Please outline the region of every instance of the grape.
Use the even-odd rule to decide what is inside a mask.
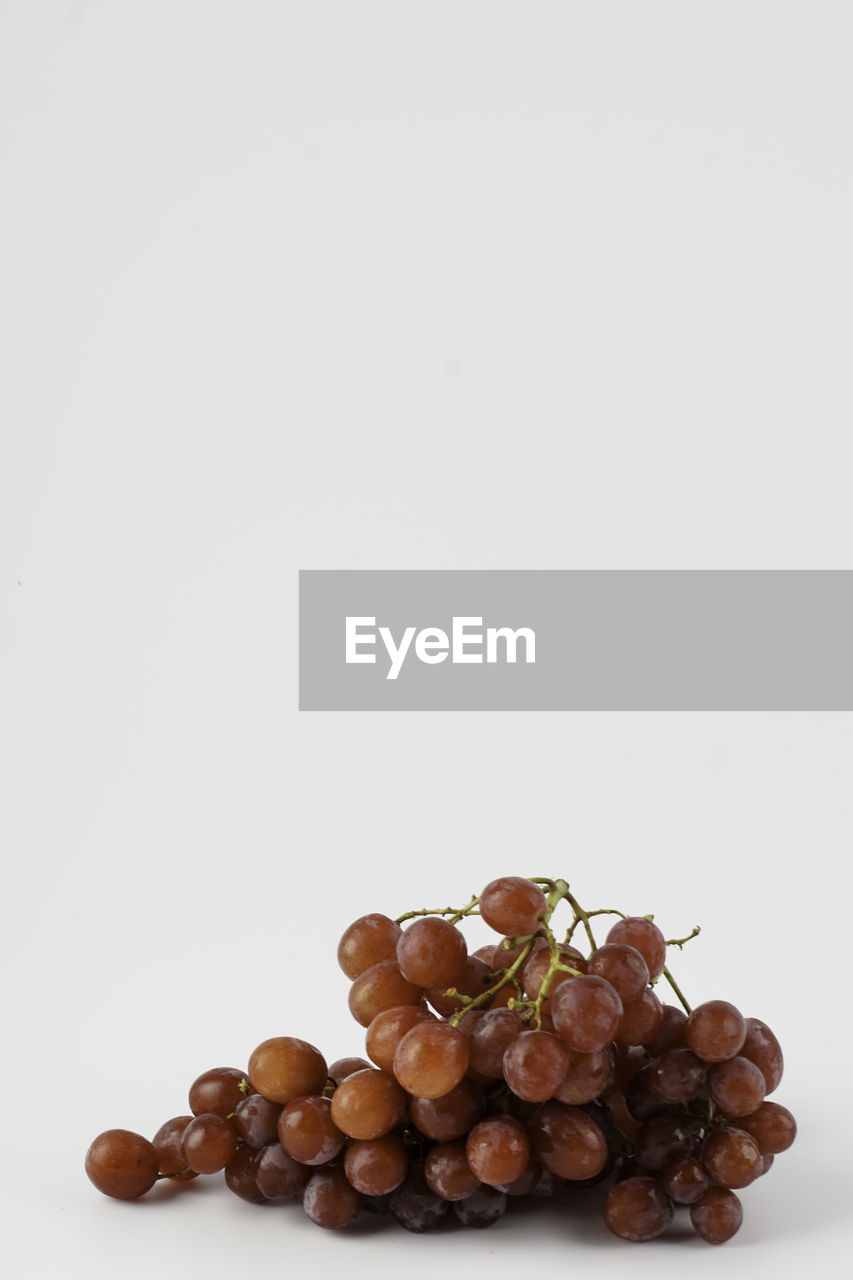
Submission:
[[[391,1133],[376,1139],[351,1141],[345,1150],[344,1167],[347,1177],[353,1187],[366,1196],[375,1197],[388,1195],[403,1183],[408,1170],[409,1158],[403,1141],[397,1134]]]
[[[539,918],[544,914],[547,905],[544,893],[539,887],[528,880],[514,876],[505,876],[491,881],[481,893],[479,907],[481,916],[488,925],[497,932],[512,937],[526,936],[534,933],[539,925]]]
[[[431,1229],[442,1219],[448,1210],[449,1204],[430,1189],[425,1180],[423,1166],[416,1165],[411,1167],[405,1180],[392,1194],[388,1203],[390,1211],[400,1225],[411,1232],[420,1233]]]
[[[189,1104],[193,1115],[212,1113],[225,1117],[232,1115],[239,1103],[243,1101],[246,1095],[244,1091],[248,1084],[245,1070],[223,1067],[206,1071],[195,1080],[189,1091]]]
[[[654,922],[644,917],[626,917],[613,925],[607,936],[606,942],[626,944],[640,952],[646,963],[651,980],[660,975],[666,963],[666,944],[663,934]]]
[[[746,1018],[747,1033],[739,1054],[755,1064],[761,1071],[765,1079],[765,1093],[769,1094],[777,1088],[781,1080],[783,1072],[783,1057],[781,1048],[775,1035],[765,1023],[755,1018]]]
[[[473,1194],[482,1184],[471,1170],[466,1155],[466,1144],[464,1140],[459,1139],[450,1142],[438,1143],[432,1147],[426,1157],[424,1168],[425,1181],[434,1193],[449,1201],[461,1200]]]
[[[93,1185],[104,1194],[117,1199],[134,1199],[144,1194],[154,1185],[159,1173],[159,1157],[154,1145],[141,1135],[124,1129],[112,1129],[99,1134],[90,1145],[85,1158],[85,1170]]]
[[[328,1078],[338,1085],[346,1078],[357,1071],[370,1068],[371,1063],[360,1057],[352,1056],[339,1059],[332,1063],[328,1068]]]
[[[691,1205],[700,1199],[709,1186],[709,1177],[702,1163],[694,1157],[684,1155],[673,1160],[664,1168],[661,1179],[662,1185],[671,1200],[680,1205]]]
[[[503,1061],[506,1050],[523,1029],[521,1021],[513,1011],[505,1009],[490,1009],[478,1021],[469,1038],[470,1067],[486,1078],[499,1079],[503,1077]]]
[[[536,939],[532,953],[523,966],[521,972],[522,984],[528,997],[535,1000],[540,994],[542,983],[549,970],[552,958],[550,944],[544,939]],[[586,962],[580,952],[572,946],[564,944],[558,948],[558,959],[560,963],[582,972],[586,972]],[[548,990],[548,996],[543,1002],[543,1008],[547,1005],[557,986],[576,975],[558,970],[554,970]]]
[[[312,1174],[305,1188],[302,1203],[304,1211],[315,1225],[328,1229],[340,1229],[350,1224],[358,1215],[361,1205],[361,1195],[350,1184],[341,1165],[318,1169]]]
[[[214,1113],[197,1115],[187,1126],[183,1135],[181,1147],[186,1167],[200,1174],[211,1174],[223,1170],[233,1157],[237,1148],[237,1137],[232,1122]]]
[[[651,1065],[648,1076],[649,1087],[654,1096],[667,1104],[685,1104],[699,1095],[705,1087],[708,1071],[706,1064],[687,1048],[674,1048],[666,1051]]]
[[[634,1156],[637,1162],[645,1171],[660,1171],[672,1161],[691,1152],[693,1145],[693,1134],[689,1125],[682,1117],[680,1113],[676,1112],[656,1116],[644,1121],[634,1138]]]
[[[467,958],[467,946],[463,935],[456,927],[440,917],[427,916],[412,922],[402,933],[396,946],[396,957],[401,973],[411,983],[422,988],[433,987],[441,989],[455,985],[461,974]]]
[[[559,986],[551,1001],[552,1016],[557,1034],[569,1048],[577,1052],[591,1053],[605,1048],[612,1042],[623,1016],[623,1006],[619,995],[609,982],[597,975],[583,975]]]
[[[390,1132],[401,1120],[406,1110],[407,1100],[405,1092],[391,1074],[379,1070],[367,1069],[350,1075],[337,1088],[331,1100],[331,1120],[348,1137],[362,1140],[378,1138]]]
[[[739,1127],[755,1138],[762,1155],[773,1155],[781,1153],[792,1145],[797,1131],[795,1119],[788,1109],[772,1101],[764,1101],[754,1112],[739,1119]]]
[[[353,982],[349,995],[349,1009],[356,1021],[366,1029],[380,1012],[402,1005],[418,1005],[423,995],[423,989],[407,981],[402,974],[395,959],[387,959],[370,966]]]
[[[538,1160],[531,1157],[525,1169],[520,1176],[510,1183],[502,1184],[496,1188],[511,1197],[521,1197],[533,1194],[540,1181],[543,1171],[543,1167]]]
[[[495,1186],[512,1182],[524,1172],[530,1157],[530,1144],[524,1128],[519,1121],[509,1116],[493,1116],[479,1122],[469,1133],[466,1145],[466,1154],[470,1168],[480,1181]]]
[[[608,1143],[599,1125],[582,1109],[553,1101],[545,1104],[532,1118],[528,1127],[532,1152],[545,1168],[557,1176],[574,1182],[596,1177],[606,1166],[608,1155]]]
[[[181,1147],[182,1138],[187,1126],[194,1117],[185,1115],[172,1118],[164,1123],[153,1137],[152,1143],[158,1155],[160,1176],[172,1176],[178,1174],[185,1174],[187,1168]]]
[[[312,1172],[310,1168],[297,1162],[285,1152],[277,1140],[261,1149],[255,1172],[255,1177],[258,1188],[267,1199],[276,1199],[288,1196],[301,1198]]]
[[[606,944],[592,953],[587,964],[587,973],[605,979],[616,991],[624,1005],[638,999],[649,981],[649,970],[643,957],[637,949],[624,943],[615,942]]]
[[[460,1032],[446,1023],[431,1021],[418,1024],[405,1034],[398,1044],[393,1061],[393,1073],[400,1085],[414,1096],[430,1099],[439,1098],[452,1090],[465,1076],[469,1063],[468,1043]]]
[[[250,1203],[259,1204],[268,1203],[267,1198],[260,1189],[257,1182],[257,1171],[261,1156],[261,1151],[250,1147],[240,1147],[224,1170],[225,1183],[232,1192]]]
[[[763,1101],[766,1085],[765,1077],[756,1065],[743,1056],[738,1056],[712,1066],[708,1073],[708,1087],[710,1096],[714,1103],[729,1117],[742,1117],[754,1112]]]
[[[452,1206],[455,1215],[463,1225],[478,1228],[483,1228],[491,1225],[504,1215],[507,1205],[507,1195],[496,1188],[481,1184],[472,1194],[462,1200],[456,1199]]]
[[[419,1023],[425,1021],[436,1021],[430,1011],[419,1006],[409,1005],[401,1005],[382,1011],[372,1020],[366,1032],[365,1046],[369,1057],[376,1066],[387,1072],[392,1072],[395,1052],[400,1041],[406,1033]]]
[[[410,1115],[413,1122],[425,1137],[438,1141],[448,1141],[465,1136],[484,1115],[486,1105],[482,1090],[469,1080],[463,1079],[455,1088],[441,1098],[432,1100],[415,1097],[410,1101]]]
[[[282,1110],[281,1104],[272,1102],[259,1094],[253,1094],[242,1099],[235,1109],[233,1120],[235,1131],[239,1139],[251,1147],[259,1149],[276,1140],[278,1132],[278,1120]]]
[[[608,1050],[588,1054],[570,1053],[567,1073],[562,1083],[554,1095],[557,1100],[569,1105],[580,1105],[589,1102],[603,1094],[611,1084],[613,1076],[613,1062]]]
[[[690,1215],[692,1224],[699,1235],[711,1244],[721,1244],[730,1239],[737,1231],[741,1225],[743,1214],[740,1200],[733,1191],[720,1187],[709,1187],[700,1200],[691,1206]]]
[[[644,1042],[648,1053],[653,1057],[658,1057],[668,1049],[686,1047],[687,1043],[686,1036],[687,1014],[679,1007],[663,1004],[662,1009],[662,1018],[660,1028],[650,1039]]]
[[[331,1102],[325,1097],[309,1096],[293,1100],[284,1107],[278,1122],[278,1136],[282,1146],[289,1155],[300,1163],[311,1166],[326,1164],[337,1156],[343,1147],[346,1137],[334,1123],[331,1116]]]
[[[732,1126],[712,1133],[706,1140],[702,1152],[703,1163],[713,1182],[730,1189],[740,1189],[753,1181],[761,1174],[762,1158],[758,1143],[748,1131]]]
[[[654,991],[647,987],[640,994],[638,998],[624,1005],[623,1016],[616,1035],[616,1042],[630,1045],[644,1045],[657,1036],[663,1022],[663,1006]]]
[[[532,1030],[520,1032],[506,1049],[503,1059],[503,1073],[507,1084],[517,1096],[528,1102],[543,1102],[553,1097],[566,1078],[569,1064],[569,1052],[559,1039],[550,1032]]]
[[[361,916],[347,928],[340,940],[337,953],[338,963],[348,978],[355,980],[367,969],[380,961],[395,958],[397,945],[402,932],[401,927],[387,916],[377,913]]]
[[[746,1037],[746,1026],[744,1018],[736,1007],[724,1000],[711,1000],[695,1008],[688,1017],[686,1035],[688,1047],[700,1058],[707,1062],[724,1061],[738,1054]]]
[[[623,1239],[636,1242],[648,1241],[662,1234],[672,1220],[673,1210],[670,1202],[657,1179],[647,1176],[633,1176],[617,1183],[608,1192],[604,1205],[604,1217],[607,1227],[616,1235]]]
[[[269,1100],[283,1105],[297,1097],[322,1092],[327,1079],[327,1066],[320,1052],[313,1046],[303,1040],[287,1036],[267,1039],[252,1052],[249,1062],[249,1080],[253,1088]]]
[[[666,1113],[670,1105],[657,1097],[652,1091],[650,1085],[650,1077],[655,1063],[649,1063],[640,1070],[630,1082],[625,1092],[625,1098],[627,1109],[634,1118],[640,1121],[648,1120],[654,1116]]]

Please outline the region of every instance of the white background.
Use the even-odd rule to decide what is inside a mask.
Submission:
[[[3,1251],[23,1275],[157,1277],[365,1273],[393,1264],[415,1277],[484,1266],[497,1278],[564,1263],[602,1275],[846,1275],[850,1122],[840,1078],[850,1055],[847,923],[851,844],[851,717],[843,715],[300,715],[296,709],[296,577],[299,567],[851,567],[851,9],[845,2],[377,3],[5,0],[0,3],[0,593],[4,1001]],[[152,1131],[185,1108],[188,1083],[209,1065],[242,1065],[261,1038],[292,1033],[316,1042],[330,1058],[363,1050],[334,958],[338,934],[356,914],[462,901],[495,874],[567,875],[584,903],[654,913],[669,935],[705,928],[673,966],[693,1002],[721,994],[775,1026],[789,1064],[778,1096],[800,1119],[799,1141],[745,1197],[745,1226],[724,1251],[675,1235],[638,1248],[611,1239],[595,1212],[511,1214],[488,1233],[321,1232],[295,1208],[254,1209],[212,1183],[126,1205],[97,1196],[81,1172],[88,1141],[107,1126]]]

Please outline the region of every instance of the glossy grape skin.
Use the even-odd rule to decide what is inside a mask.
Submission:
[[[246,1096],[247,1072],[236,1068],[223,1067],[209,1070],[203,1073],[192,1084],[189,1091],[189,1106],[194,1116],[211,1113],[226,1117],[232,1115]]]
[[[214,1113],[197,1115],[186,1128],[183,1135],[181,1148],[187,1167],[198,1174],[211,1174],[223,1170],[233,1158],[237,1149],[237,1137],[232,1122]]]
[[[424,1165],[424,1175],[427,1184],[434,1193],[449,1201],[461,1200],[471,1195],[481,1186],[481,1182],[472,1171],[467,1161],[465,1140],[458,1139],[451,1142],[435,1144],[427,1154]]]
[[[402,974],[395,959],[387,959],[370,966],[354,981],[349,993],[348,1002],[351,1014],[360,1025],[367,1028],[379,1013],[401,1005],[418,1006],[424,993],[422,988],[407,981]]]
[[[753,1136],[757,1143],[762,1155],[775,1155],[787,1150],[794,1142],[797,1131],[795,1118],[789,1110],[780,1104],[770,1101],[764,1101],[753,1113],[739,1118],[738,1127]]]
[[[731,1059],[712,1065],[708,1073],[708,1088],[711,1099],[725,1115],[736,1118],[748,1115],[756,1110],[763,1100],[766,1087],[765,1077],[757,1066],[743,1056],[736,1056]]]
[[[436,1195],[429,1187],[426,1182],[422,1165],[412,1165],[404,1182],[392,1193],[388,1203],[390,1211],[401,1226],[411,1232],[422,1233],[436,1226],[448,1212],[449,1202]]]
[[[379,1138],[390,1132],[402,1119],[406,1111],[407,1095],[393,1076],[379,1070],[370,1069],[352,1074],[338,1086],[331,1100],[331,1120],[349,1138],[364,1140]]]
[[[667,1104],[684,1104],[696,1097],[704,1090],[708,1076],[708,1069],[706,1064],[687,1048],[677,1048],[665,1051],[651,1066],[648,1075],[649,1088],[656,1098]]]
[[[138,1198],[153,1187],[159,1173],[159,1155],[153,1144],[141,1135],[124,1129],[112,1129],[100,1133],[89,1146],[85,1159],[85,1171],[93,1185],[104,1194],[114,1198],[129,1200]]]
[[[466,1144],[466,1156],[471,1170],[480,1181],[495,1186],[512,1182],[524,1172],[531,1154],[528,1136],[520,1122],[509,1116],[492,1116],[483,1120],[473,1127],[468,1136]]]
[[[404,1182],[409,1166],[409,1158],[404,1142],[397,1134],[391,1133],[377,1139],[350,1141],[344,1155],[344,1168],[348,1179],[353,1187],[366,1196],[375,1197],[388,1195]]]
[[[584,1110],[554,1101],[547,1103],[537,1111],[528,1124],[528,1131],[532,1154],[550,1172],[569,1181],[580,1181],[596,1177],[605,1168],[608,1158],[608,1143],[600,1127]]]
[[[370,913],[355,920],[345,931],[338,944],[337,957],[340,967],[350,980],[355,980],[367,969],[378,962],[396,958],[397,945],[402,932],[400,925],[381,913]]]
[[[622,1018],[615,1038],[617,1043],[629,1045],[644,1045],[655,1038],[661,1029],[663,1018],[663,1007],[656,993],[651,988],[645,987],[638,998],[624,1005]]]
[[[349,1225],[357,1217],[361,1207],[362,1196],[351,1186],[342,1167],[337,1165],[317,1169],[311,1176],[305,1188],[302,1201],[303,1209],[314,1224],[326,1229],[340,1229]]]
[[[714,1186],[708,1188],[700,1200],[691,1206],[690,1215],[692,1224],[697,1232],[703,1239],[712,1244],[721,1244],[731,1239],[742,1224],[743,1212],[740,1200],[734,1192],[728,1189]]]
[[[467,1198],[455,1200],[452,1205],[453,1212],[459,1221],[466,1227],[483,1228],[490,1226],[505,1214],[507,1206],[507,1195],[496,1188],[482,1184]]]
[[[569,1105],[580,1105],[590,1102],[601,1095],[612,1086],[614,1069],[610,1051],[604,1050],[589,1054],[569,1053],[569,1062],[566,1076],[554,1096],[557,1100]]]
[[[569,1052],[560,1040],[550,1032],[530,1030],[521,1032],[506,1049],[503,1059],[503,1075],[509,1087],[519,1098],[529,1102],[543,1102],[553,1097],[564,1081],[568,1071],[570,1057]]]
[[[754,1137],[743,1129],[728,1125],[723,1129],[710,1134],[706,1140],[702,1152],[702,1161],[712,1181],[720,1186],[732,1189],[739,1189],[748,1185],[761,1174],[763,1165],[762,1158],[758,1143]]]
[[[644,1042],[648,1053],[653,1057],[658,1057],[668,1049],[687,1047],[686,1031],[687,1023],[687,1014],[681,1009],[675,1006],[663,1004],[661,1025],[653,1037]]]
[[[646,963],[651,980],[660,975],[666,963],[666,943],[663,934],[655,923],[643,917],[626,917],[613,925],[607,936],[606,942],[627,944],[640,952]]]
[[[253,1088],[269,1100],[284,1105],[297,1097],[322,1093],[328,1077],[326,1063],[321,1053],[312,1045],[295,1037],[284,1036],[267,1039],[252,1052],[249,1062],[249,1080]]]
[[[777,1088],[782,1078],[784,1062],[781,1046],[771,1029],[761,1020],[751,1017],[746,1019],[746,1036],[739,1054],[755,1064],[761,1071],[765,1079],[765,1094],[770,1094]]]
[[[187,1168],[181,1147],[182,1138],[187,1126],[194,1118],[191,1114],[171,1118],[163,1124],[152,1139],[152,1144],[157,1152],[159,1164],[159,1173],[164,1176],[172,1176],[185,1173]]]
[[[257,1178],[257,1170],[261,1157],[261,1151],[247,1146],[238,1148],[234,1156],[225,1169],[224,1174],[225,1183],[232,1192],[248,1202],[259,1205],[268,1203],[268,1199],[258,1187]]]
[[[647,1176],[634,1176],[615,1183],[608,1193],[604,1203],[604,1220],[611,1232],[623,1239],[635,1242],[644,1242],[655,1238],[664,1232],[673,1218],[672,1205],[657,1179]]]
[[[669,1110],[670,1105],[655,1096],[650,1087],[650,1076],[655,1063],[649,1063],[638,1072],[630,1082],[625,1091],[625,1099],[627,1108],[632,1116],[639,1121],[643,1122],[655,1116],[663,1114]]]
[[[537,938],[530,956],[521,968],[521,979],[526,995],[531,999],[537,999],[540,993],[543,981],[549,970],[551,963],[551,949],[549,943],[544,939]],[[559,962],[581,973],[586,972],[587,964],[581,953],[571,945],[563,944],[559,946]],[[563,982],[577,976],[557,969],[552,975],[547,995],[543,1002],[544,1010],[557,987]]]
[[[688,1018],[686,1029],[687,1045],[696,1056],[710,1063],[724,1061],[737,1055],[740,1051],[746,1036],[746,1024],[741,1012],[734,1006],[725,1000],[710,1000],[694,1008]]]
[[[258,1161],[255,1171],[255,1177],[258,1188],[267,1199],[277,1199],[285,1197],[301,1198],[313,1171],[310,1168],[300,1164],[287,1154],[277,1140],[258,1151]]]
[[[485,1099],[482,1090],[470,1080],[464,1079],[456,1087],[443,1097],[433,1100],[413,1097],[410,1102],[410,1119],[423,1135],[435,1141],[450,1141],[465,1136],[483,1117],[486,1107]]]
[[[649,970],[643,957],[637,949],[624,943],[610,942],[596,949],[589,958],[587,965],[587,973],[604,979],[615,989],[624,1005],[638,999],[649,982]]]
[[[574,979],[558,987],[551,1001],[551,1014],[556,1032],[567,1047],[576,1052],[589,1053],[605,1049],[613,1040],[618,1030],[623,1014],[623,1004],[618,994],[608,981],[598,976],[588,974]]]
[[[337,1084],[341,1083],[344,1079],[357,1071],[371,1068],[371,1063],[363,1058],[355,1056],[351,1056],[335,1060],[328,1068],[328,1078]]]
[[[278,1120],[278,1137],[284,1150],[299,1163],[311,1166],[327,1164],[339,1154],[345,1143],[345,1136],[334,1123],[331,1117],[331,1101],[325,1097],[311,1096],[295,1099],[285,1106]]]
[[[693,1156],[685,1155],[672,1160],[663,1170],[661,1180],[663,1188],[672,1201],[680,1205],[692,1205],[702,1197],[710,1184],[708,1175],[701,1162]]]
[[[235,1131],[239,1139],[251,1147],[259,1149],[278,1139],[278,1120],[282,1110],[282,1105],[265,1098],[259,1092],[243,1098],[235,1109],[233,1119]]]
[[[467,1041],[458,1030],[443,1022],[427,1021],[415,1026],[402,1037],[394,1054],[393,1072],[397,1082],[413,1096],[434,1099],[444,1096],[459,1084],[467,1072],[469,1063],[469,1049]]]
[[[365,1045],[369,1057],[375,1066],[387,1072],[392,1072],[395,1052],[404,1035],[416,1025],[425,1021],[435,1021],[434,1015],[428,1010],[420,1006],[412,1005],[403,1005],[387,1009],[376,1015],[366,1030]]]
[[[541,888],[528,880],[515,876],[504,876],[489,882],[480,895],[479,906],[481,917],[496,932],[511,937],[519,937],[533,934],[539,926],[539,917],[545,913],[547,903]]]
[[[441,917],[428,916],[414,920],[402,933],[396,946],[396,958],[402,974],[410,982],[425,989],[431,987],[443,989],[455,985],[463,970],[467,956],[467,948],[464,936],[454,925]]]
[[[504,1054],[511,1043],[521,1032],[523,1027],[519,1018],[512,1010],[501,1008],[490,1010],[483,1014],[468,1037],[470,1067],[485,1078],[502,1079]]]

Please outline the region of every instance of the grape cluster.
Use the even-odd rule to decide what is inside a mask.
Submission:
[[[338,944],[338,962],[350,981],[349,1010],[365,1031],[365,1058],[351,1056],[328,1065],[317,1047],[292,1036],[271,1037],[253,1050],[246,1069],[216,1068],[201,1075],[189,1089],[189,1113],[166,1121],[151,1140],[124,1129],[109,1130],[93,1140],[85,1168],[96,1188],[119,1199],[137,1198],[164,1177],[177,1183],[223,1170],[227,1188],[255,1205],[294,1198],[318,1227],[344,1228],[364,1210],[387,1215],[412,1232],[422,1232],[451,1217],[468,1226],[485,1227],[500,1219],[515,1198],[560,1196],[574,1188],[604,1185],[603,1221],[622,1240],[645,1241],[664,1233],[677,1207],[686,1206],[697,1235],[714,1244],[731,1239],[743,1220],[739,1191],[764,1173],[796,1137],[791,1111],[766,1098],[780,1083],[784,1060],[771,1028],[719,998],[690,1009],[666,964],[668,947],[682,947],[689,938],[666,940],[652,918],[581,908],[564,880],[532,880],[508,875],[495,880],[463,907],[410,912],[396,920],[373,912],[349,925]],[[460,923],[478,915],[499,937],[470,955]],[[563,901],[572,909],[572,920],[562,940],[552,930],[553,911]],[[594,938],[592,919],[606,915],[618,917],[600,946]],[[663,977],[683,1007],[662,1003],[655,988]]]

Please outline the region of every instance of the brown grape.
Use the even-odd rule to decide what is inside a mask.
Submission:
[[[312,1174],[305,1188],[302,1203],[304,1211],[315,1225],[328,1229],[340,1229],[350,1224],[357,1217],[361,1207],[362,1197],[350,1184],[341,1165],[318,1169]]]
[[[663,1007],[657,995],[650,987],[645,987],[637,999],[624,1005],[623,1016],[616,1034],[617,1043],[632,1045],[644,1045],[655,1038],[660,1030],[663,1019]]]
[[[144,1194],[154,1185],[159,1173],[159,1157],[154,1145],[141,1135],[124,1129],[112,1129],[99,1134],[90,1145],[85,1158],[85,1170],[92,1184],[104,1194],[117,1199],[134,1199]]]
[[[762,1168],[762,1158],[758,1143],[750,1133],[740,1128],[729,1126],[713,1133],[706,1139],[702,1153],[703,1163],[713,1182],[726,1188],[739,1189],[748,1185],[760,1175]]]
[[[422,988],[445,988],[455,985],[462,972],[467,956],[467,946],[463,935],[455,926],[441,917],[427,916],[413,921],[402,933],[396,946],[396,957],[401,973],[411,983]]]
[[[526,936],[534,933],[539,925],[539,918],[544,914],[547,905],[545,896],[540,887],[525,879],[515,876],[505,876],[493,880],[485,887],[480,896],[479,908],[481,916],[488,925],[497,932],[512,937]]]
[[[721,1244],[730,1239],[738,1230],[742,1222],[743,1213],[741,1203],[734,1191],[721,1187],[709,1187],[702,1197],[691,1208],[690,1213],[691,1221],[696,1231],[703,1239],[712,1244]]]
[[[366,1029],[379,1013],[400,1005],[418,1005],[423,995],[423,989],[404,978],[395,959],[386,959],[371,966],[360,974],[352,984],[348,1000],[350,1011],[357,1022]]]
[[[613,1041],[623,1015],[623,1006],[619,995],[609,982],[597,975],[583,975],[559,986],[551,1001],[551,1013],[557,1034],[569,1048],[576,1052],[589,1053],[602,1050]]]
[[[746,1018],[746,1036],[740,1054],[755,1064],[761,1071],[765,1079],[765,1094],[770,1094],[777,1088],[782,1078],[784,1062],[781,1048],[775,1035],[765,1023],[755,1018]]]
[[[742,1015],[736,1007],[724,1000],[710,1000],[694,1008],[688,1018],[686,1029],[687,1046],[700,1058],[707,1062],[719,1062],[733,1057],[739,1053],[746,1035],[746,1024]]]
[[[635,1242],[648,1241],[662,1234],[672,1220],[673,1210],[670,1202],[657,1179],[647,1176],[633,1176],[617,1183],[608,1192],[604,1205],[604,1220],[611,1232],[623,1239]]]
[[[606,1167],[608,1156],[608,1144],[602,1130],[586,1112],[579,1108],[553,1101],[545,1104],[533,1117],[528,1126],[532,1152],[536,1159],[553,1174],[571,1181],[579,1181],[595,1177]]]
[[[283,1036],[266,1039],[253,1052],[249,1061],[249,1080],[253,1088],[269,1100],[283,1105],[297,1097],[322,1092],[327,1079],[327,1068],[324,1058],[313,1045],[294,1037]]]
[[[275,1141],[260,1150],[258,1162],[255,1169],[255,1178],[258,1188],[267,1199],[277,1199],[285,1197],[301,1197],[312,1173],[310,1168],[297,1162],[283,1150],[279,1142]]]
[[[152,1144],[157,1152],[159,1164],[159,1173],[164,1176],[171,1176],[185,1172],[187,1168],[181,1147],[182,1138],[187,1126],[192,1121],[193,1115],[175,1117],[165,1122],[153,1137]]]
[[[396,1134],[390,1133],[376,1139],[351,1141],[347,1146],[344,1157],[344,1167],[348,1180],[355,1189],[367,1196],[380,1196],[389,1194],[402,1184],[408,1171],[409,1159],[403,1140]]]
[[[765,1077],[756,1065],[743,1056],[735,1057],[713,1065],[708,1072],[708,1089],[712,1100],[728,1117],[743,1117],[755,1111],[763,1101],[766,1085]]]
[[[430,1099],[438,1098],[450,1092],[465,1076],[469,1063],[469,1050],[467,1041],[458,1030],[443,1022],[431,1021],[418,1024],[405,1034],[398,1044],[393,1061],[393,1073],[400,1085],[414,1096]]]
[[[427,1184],[434,1193],[449,1201],[461,1200],[471,1195],[480,1187],[481,1183],[469,1166],[466,1154],[466,1142],[461,1139],[434,1145],[427,1154],[424,1166],[424,1174]]]
[[[378,1138],[390,1132],[400,1121],[405,1113],[407,1102],[407,1095],[391,1074],[378,1070],[368,1069],[349,1076],[337,1088],[331,1100],[331,1120],[349,1138],[364,1140]]]
[[[493,1116],[483,1120],[473,1127],[468,1136],[466,1144],[466,1155],[470,1168],[480,1181],[495,1186],[512,1182],[524,1172],[530,1157],[530,1143],[524,1128],[519,1121],[508,1116]]]
[[[237,1148],[237,1137],[232,1122],[213,1113],[196,1116],[186,1128],[183,1135],[181,1147],[186,1166],[198,1174],[211,1174],[223,1170],[233,1157]]]
[[[410,1100],[410,1117],[421,1133],[435,1141],[448,1141],[465,1136],[484,1115],[486,1105],[482,1090],[468,1079],[463,1079],[454,1089],[442,1097],[432,1100],[415,1097]]]
[[[701,1162],[693,1156],[685,1155],[672,1160],[664,1169],[661,1178],[662,1186],[671,1200],[679,1205],[690,1205],[696,1203],[703,1195],[710,1185],[708,1175]]]
[[[512,1041],[505,1051],[503,1059],[503,1073],[507,1084],[518,1097],[529,1102],[542,1102],[554,1097],[567,1075],[569,1064],[569,1052],[560,1040],[550,1032],[530,1030],[521,1032]]]
[[[403,1036],[417,1024],[426,1021],[435,1021],[434,1015],[422,1007],[411,1005],[401,1005],[379,1012],[367,1028],[365,1043],[366,1050],[373,1063],[382,1070],[392,1073],[394,1057],[397,1047]]]
[[[511,1010],[502,1008],[488,1010],[477,1022],[468,1039],[471,1068],[484,1077],[495,1079],[502,1079],[504,1054],[511,1043],[521,1032],[523,1027],[519,1017]]]
[[[614,924],[607,935],[606,943],[620,943],[629,945],[639,951],[646,963],[651,980],[658,977],[664,968],[666,960],[666,943],[663,934],[654,922],[644,917],[626,917]]]
[[[326,1164],[335,1158],[344,1146],[345,1135],[334,1123],[331,1116],[331,1102],[325,1097],[309,1096],[293,1100],[285,1106],[278,1120],[278,1136],[282,1146],[289,1155],[300,1163],[311,1166]]]
[[[244,1100],[248,1083],[245,1070],[224,1067],[207,1070],[195,1080],[189,1090],[189,1104],[193,1115],[212,1113],[225,1117],[232,1115],[240,1102]]]
[[[753,1113],[739,1118],[739,1127],[753,1137],[757,1143],[762,1155],[775,1155],[787,1150],[795,1140],[797,1129],[796,1122],[791,1112],[783,1106],[772,1101],[764,1101]]]
[[[277,1140],[278,1119],[282,1110],[281,1104],[273,1102],[256,1093],[242,1099],[235,1109],[233,1121],[238,1138],[251,1147],[259,1149]]]
[[[687,1048],[676,1048],[665,1051],[650,1067],[648,1075],[649,1088],[656,1097],[667,1104],[685,1104],[700,1094],[704,1088],[708,1073],[707,1065]]]
[[[587,1054],[570,1052],[567,1073],[562,1083],[554,1095],[557,1100],[569,1105],[582,1105],[592,1101],[605,1092],[612,1080],[614,1067],[610,1052],[605,1050]]]
[[[605,979],[617,992],[624,1005],[638,999],[649,981],[649,970],[643,957],[637,949],[624,943],[610,942],[600,947],[591,954],[587,966],[587,973]]]
[[[339,942],[337,956],[339,965],[349,979],[355,980],[367,969],[380,961],[395,958],[397,945],[402,932],[401,927],[388,917],[379,913],[372,913],[358,918],[346,929]]]

